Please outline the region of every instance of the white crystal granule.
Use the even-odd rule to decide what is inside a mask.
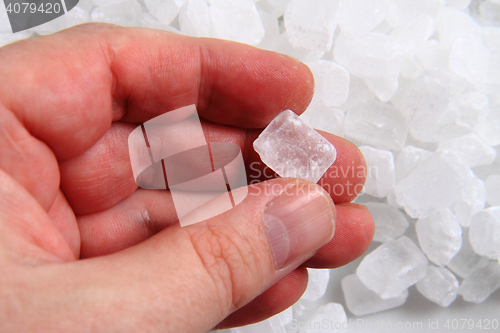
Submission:
[[[392,152],[387,150],[378,149],[368,146],[362,146],[358,148],[362,153],[366,162],[367,167],[366,174],[366,180],[364,188],[365,193],[376,197],[383,198],[395,187],[395,172],[394,157]]]
[[[316,269],[308,268],[308,284],[306,289],[304,293],[301,298],[311,301],[315,301],[322,297],[325,293],[327,288],[330,277],[329,270],[327,269]]]
[[[347,317],[344,309],[342,305],[337,303],[328,303],[316,309],[316,310],[312,315],[307,322],[302,324],[299,333],[316,333],[321,332],[338,333],[345,332],[347,328]],[[320,329],[317,329],[319,325]]]
[[[500,264],[497,262],[491,262],[483,267],[475,270],[465,279],[462,282],[459,288],[459,293],[465,301],[476,303],[480,303],[487,299],[488,297],[500,287]]]
[[[438,266],[445,266],[457,254],[461,247],[462,241],[462,229],[455,215],[449,210],[445,210],[436,214],[417,220],[415,227],[421,249],[427,255],[428,259]]]
[[[371,290],[368,289],[359,279],[355,273],[344,277],[341,282],[342,288],[346,302],[347,307],[355,316],[362,316],[383,311],[401,306],[406,302],[409,292],[405,290],[397,297],[384,300],[377,294]]]
[[[395,196],[398,204],[404,207],[406,212],[413,218],[420,218],[435,214],[448,208],[458,200],[463,186],[467,184],[473,177],[472,171],[466,166],[454,155],[438,150],[419,164],[409,175],[399,182],[395,189]]]
[[[212,0],[209,9],[209,14],[212,22],[216,37],[226,39],[232,40],[253,45],[258,45],[261,41],[265,34],[265,30],[260,16],[253,0]]]
[[[401,211],[395,207],[389,205],[389,204],[373,202],[365,203],[373,218],[375,226],[375,231],[373,241],[381,242],[385,242],[402,236],[409,226],[409,223]]]
[[[288,5],[284,14],[284,23],[286,30],[286,34],[290,43],[293,47],[300,48],[315,52],[323,53],[328,51],[332,48],[334,34],[338,21],[338,17],[341,7],[341,0],[316,0],[313,5],[310,0],[291,0]]]
[[[417,290],[428,299],[437,304],[443,307],[447,307],[456,299],[459,287],[459,283],[455,276],[446,268],[429,265],[426,276],[416,284]]]
[[[500,206],[495,206],[484,210],[476,214],[472,217],[469,229],[469,237],[472,247],[477,254],[488,257],[495,260],[500,258]]]
[[[304,179],[316,183],[333,163],[336,159],[336,149],[331,143],[309,126],[298,116],[290,110],[286,110],[281,113],[266,127],[253,144],[255,150],[260,156],[261,160],[281,177],[291,177]]]
[[[383,299],[388,299],[400,296],[406,289],[414,284],[424,277],[428,266],[428,260],[415,243],[405,236],[399,238],[383,244],[363,258],[355,273],[367,288],[377,293]]]

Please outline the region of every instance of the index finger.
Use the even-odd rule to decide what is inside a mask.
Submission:
[[[32,135],[44,142],[52,149],[59,160],[77,156],[92,146],[109,128],[112,121],[143,122],[167,111],[195,103],[200,116],[213,122],[248,128],[262,128],[282,110],[291,109],[300,114],[307,106],[313,94],[313,77],[308,68],[293,58],[238,43],[214,39],[194,38],[157,30],[129,28],[100,24],[87,24],[52,35],[41,37],[0,48],[0,63],[10,65],[0,67],[0,103],[15,114]]]

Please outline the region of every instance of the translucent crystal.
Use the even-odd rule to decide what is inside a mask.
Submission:
[[[342,2],[342,7],[339,18],[339,25],[342,29],[342,31],[348,32],[354,34],[362,34],[370,31],[383,21],[387,13],[386,3],[382,0],[351,0]]]
[[[453,209],[454,213],[458,220],[461,226],[468,227],[470,223],[471,216],[479,212],[484,209],[485,205],[486,197],[486,192],[485,183],[477,177],[473,177],[462,189],[459,198],[455,204]]]
[[[345,331],[345,327],[347,327],[347,317],[344,309],[342,305],[337,303],[329,303],[319,307],[310,318],[299,331],[301,333],[317,333],[322,331],[325,332],[339,333]]]
[[[358,104],[348,110],[346,114],[344,127],[348,137],[361,142],[366,143],[378,148],[394,150],[399,150],[403,148],[405,144],[408,131],[407,121],[404,115],[396,108],[390,104],[381,102],[376,100],[371,100]]]
[[[258,46],[263,49],[272,50],[275,42],[277,41],[280,35],[280,28],[278,20],[276,17],[263,10],[259,10],[259,15],[260,15],[265,32],[265,34]]]
[[[375,233],[372,241],[385,242],[397,238],[403,235],[405,231],[409,226],[409,223],[405,217],[400,211],[400,210],[388,204],[371,202],[365,204],[373,218],[375,226]]]
[[[353,35],[342,32],[335,40],[334,53],[335,60],[352,74],[364,78],[369,78],[382,79],[390,81],[397,81],[400,72],[402,59],[399,55],[398,50],[397,38],[379,33],[371,32],[361,35]]]
[[[208,37],[212,36],[212,24],[210,18],[207,2],[204,0],[188,0],[186,4],[181,8],[179,15],[179,22],[180,28],[182,33],[198,37]]]
[[[346,101],[349,93],[349,73],[342,67],[332,61],[322,60],[315,60],[315,61],[307,63],[314,76],[315,86],[315,90],[313,99],[311,103],[326,107],[338,107]]]
[[[476,131],[486,143],[492,146],[496,146],[500,144],[500,107],[492,108],[489,113],[487,119],[481,122],[477,125],[475,129]]]
[[[487,0],[482,2],[479,8],[479,11],[481,15],[481,23],[486,26],[490,26],[494,25],[498,26],[500,23],[500,3],[496,0]]]
[[[436,214],[417,220],[415,227],[421,249],[427,255],[428,259],[437,265],[442,266],[448,264],[451,259],[457,254],[460,249],[462,241],[462,229],[457,219],[450,210],[445,210]]]
[[[408,291],[404,290],[400,296],[384,300],[377,294],[366,287],[359,279],[355,273],[344,277],[341,282],[342,288],[346,302],[347,307],[355,316],[362,316],[383,311],[401,306],[406,302],[408,295]]]
[[[468,234],[468,230],[467,228],[463,230],[462,241],[462,245],[460,250],[452,259],[448,264],[447,267],[460,277],[465,278],[474,270],[479,267],[483,267],[484,265],[488,263],[488,259],[479,255],[475,253],[470,244]]]
[[[334,33],[338,21],[338,17],[341,7],[341,0],[317,0],[312,7],[310,0],[290,0],[284,15],[284,24],[286,29],[286,33],[292,46],[318,52],[321,54],[330,50],[332,46]]]
[[[253,0],[213,0],[209,8],[210,15],[216,36],[220,38],[232,40],[254,45],[258,45],[264,36],[265,32],[262,21]]]
[[[415,218],[425,217],[437,213],[450,207],[458,199],[462,187],[472,179],[473,175],[472,171],[458,160],[455,155],[451,155],[441,151],[437,151],[425,160],[405,178],[399,182],[395,189],[395,195],[399,204],[404,207],[406,212],[411,216]]]
[[[308,268],[308,284],[306,289],[304,293],[301,298],[311,301],[317,300],[324,295],[327,288],[330,277],[329,270],[325,269],[314,269]]]
[[[464,9],[468,7],[471,1],[472,0],[446,0],[446,4],[449,6],[454,7],[461,9]]]
[[[336,148],[291,111],[287,110],[279,114],[265,129],[254,142],[254,147],[264,163],[282,177],[293,177],[305,179],[313,182],[317,182],[336,159]]]
[[[180,9],[186,0],[143,0],[152,15],[158,19],[162,24],[169,25],[177,15]]]
[[[496,174],[497,175],[491,175],[487,178],[485,183],[486,193],[486,199],[489,204],[493,206],[500,206],[500,175]]]
[[[369,146],[363,146],[359,148],[365,159],[367,167],[367,176],[364,189],[365,193],[380,198],[384,197],[394,188],[395,184],[394,161],[393,152],[386,150],[376,149]]]
[[[365,80],[369,88],[376,96],[380,101],[385,102],[389,101],[393,96],[399,87],[398,81],[388,81],[383,79],[379,79],[367,78]]]
[[[434,19],[440,17],[445,4],[443,0],[421,0],[417,1],[411,0],[397,0],[393,1],[387,1],[388,7],[388,12],[387,19],[392,25],[397,27],[405,25],[413,19],[421,15],[428,15]]]
[[[488,69],[490,58],[490,51],[480,43],[480,39],[467,36],[458,36],[451,45],[450,60],[450,69],[458,75],[468,80],[478,86],[480,86],[486,82],[488,77]]]
[[[396,183],[398,183],[404,178],[410,174],[419,164],[427,158],[432,155],[432,152],[425,149],[419,148],[414,146],[408,145],[401,151],[396,159],[395,166],[396,179]]]
[[[454,109],[459,116],[456,125],[461,126],[470,131],[474,130],[475,126],[480,123],[485,121],[489,112],[489,98],[485,94],[473,91],[469,91],[457,96],[452,96],[449,108]]]
[[[446,47],[450,47],[457,37],[471,37],[477,39],[481,37],[481,27],[468,15],[462,11],[454,8],[445,8],[443,11],[442,17],[438,26],[438,30],[440,42]]]
[[[413,137],[424,142],[435,142],[458,137],[466,134],[470,132],[471,128],[460,123],[462,115],[461,110],[450,106],[451,78],[449,74],[440,70],[426,70],[416,79],[411,82],[408,87],[395,95],[392,101],[398,107],[410,118],[410,130]]]
[[[469,237],[473,250],[480,255],[488,257],[495,260],[500,257],[500,206],[495,206],[484,210],[474,215],[471,219],[469,230]]]
[[[496,150],[487,144],[475,133],[473,133],[454,139],[440,142],[439,149],[456,154],[461,161],[468,166],[471,167],[490,164],[494,161],[497,155]]]
[[[434,39],[430,39],[423,43],[422,45],[416,53],[415,58],[419,65],[426,69],[435,69],[448,70],[449,64],[449,48],[447,48],[442,45],[438,41]]]
[[[141,26],[143,27],[156,29],[168,31],[176,33],[181,33],[180,31],[172,26],[163,24],[157,19],[151,15],[147,12],[143,12],[141,18]]]
[[[372,252],[365,256],[358,267],[356,274],[363,283],[369,289],[377,293],[383,299],[387,299],[401,296],[402,292],[425,276],[428,262],[425,256],[415,244],[406,236],[399,237],[401,238],[384,243]]]
[[[398,46],[401,53],[411,57],[418,51],[420,47],[432,34],[434,30],[434,19],[428,15],[420,15],[410,21],[405,25],[396,28],[391,32],[391,36],[395,37],[398,41]]]
[[[300,117],[307,123],[307,124],[316,129],[331,133],[340,136],[344,136],[344,123],[345,115],[343,111],[339,109],[331,107],[323,107],[313,104],[312,103]]]
[[[90,20],[94,22],[100,22],[111,23],[124,26],[140,26],[141,12],[141,5],[137,1],[133,0],[124,0],[126,1],[95,7],[90,14]]]
[[[429,265],[425,277],[416,284],[417,290],[425,297],[435,303],[443,307],[447,307],[456,299],[459,285],[459,283],[455,276],[446,268]]]
[[[481,268],[474,270],[467,278],[463,280],[459,288],[459,294],[462,295],[465,301],[476,303],[480,303],[487,299],[488,297],[500,287],[500,264],[497,262],[490,262],[489,264]]]

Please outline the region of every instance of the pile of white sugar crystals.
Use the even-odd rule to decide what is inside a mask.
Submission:
[[[359,146],[366,158],[368,179],[363,193],[355,201],[367,205],[374,217],[376,232],[374,242],[364,257],[342,268],[318,272],[310,269],[309,290],[297,303],[280,314],[258,324],[229,330],[233,333],[268,332],[276,333],[319,332],[315,323],[324,321],[351,325],[352,321],[374,313],[385,314],[402,309],[430,309],[450,316],[455,310],[464,315],[485,304],[498,305],[500,281],[500,71],[500,0],[115,0],[82,0],[68,14],[30,30],[12,34],[4,6],[0,4],[0,46],[21,39],[54,32],[80,23],[96,21],[166,30],[194,36],[230,39],[296,57],[306,63],[314,74],[316,86],[313,102],[299,118],[314,128],[347,138]],[[332,326],[324,332],[346,331],[344,325]],[[330,165],[335,158],[335,148],[330,150]],[[310,163],[307,158],[296,163]],[[425,330],[428,319],[422,319]]]

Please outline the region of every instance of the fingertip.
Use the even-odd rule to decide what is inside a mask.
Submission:
[[[327,244],[318,250],[314,256],[305,263],[306,267],[319,268],[334,268],[342,266],[354,260],[364,254],[370,245],[373,238],[375,228],[372,217],[366,206],[352,203],[336,204],[337,214],[336,231],[332,240]]]

